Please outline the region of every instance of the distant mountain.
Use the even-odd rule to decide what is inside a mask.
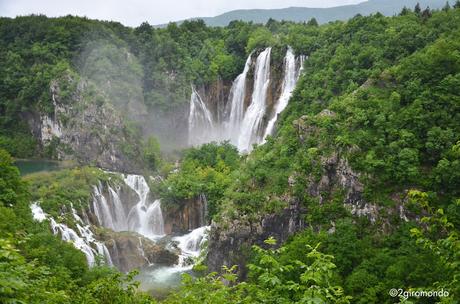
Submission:
[[[203,19],[207,25],[214,26],[226,26],[230,22],[234,20],[252,21],[256,23],[265,23],[270,18],[281,21],[281,20],[294,21],[298,22],[307,21],[314,17],[320,23],[325,23],[337,20],[346,20],[358,14],[367,15],[378,12],[384,15],[389,16],[399,13],[404,6],[413,9],[417,3],[420,3],[421,8],[424,9],[428,6],[433,9],[437,9],[442,8],[445,4],[447,0],[370,0],[354,5],[349,5],[327,8],[292,7],[281,9],[259,9],[237,10],[231,11],[214,17],[192,18],[193,19]],[[451,0],[451,6],[455,1]]]

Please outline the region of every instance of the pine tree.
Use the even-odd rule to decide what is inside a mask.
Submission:
[[[409,9],[405,6],[404,6],[399,15],[402,16],[408,15],[410,13],[410,9]]]
[[[308,26],[318,26],[318,23],[316,19],[315,18],[311,18],[307,23]]]
[[[414,12],[418,15],[420,15],[421,12],[421,8],[419,3],[417,3],[414,9]]]
[[[427,7],[422,13],[422,15],[421,15],[424,20],[425,20],[431,17],[432,15],[432,13],[429,7]]]
[[[451,8],[449,3],[448,0],[442,10],[446,12],[450,10]]]
[[[460,8],[460,0],[457,0],[453,7],[457,9],[458,8]]]

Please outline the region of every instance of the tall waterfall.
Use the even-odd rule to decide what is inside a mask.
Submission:
[[[208,142],[210,138],[212,139],[215,131],[214,126],[212,115],[206,105],[203,101],[201,97],[192,85],[192,92],[190,104],[189,125],[189,144],[194,145],[198,144],[202,144]]]
[[[263,141],[265,141],[266,137],[272,134],[275,124],[279,114],[285,109],[288,104],[290,98],[295,87],[303,65],[304,56],[299,57],[300,64],[298,70],[296,64],[296,58],[293,51],[289,46],[284,60],[284,76],[281,93],[280,97],[276,104],[274,114],[268,123],[263,137]]]
[[[253,144],[258,142],[258,138],[261,126],[262,120],[266,110],[266,101],[267,91],[270,80],[270,62],[271,48],[266,48],[258,57],[256,63],[255,70],[254,87],[251,104],[246,111],[242,122],[239,139],[238,140],[238,149],[241,151],[250,151]]]
[[[102,192],[102,187],[101,183],[94,187],[93,192],[93,209],[100,225],[104,227],[109,228],[115,231],[133,231],[152,239],[156,239],[164,235],[164,222],[162,213],[160,200],[149,201],[149,195],[150,189],[144,177],[139,175],[125,175],[124,180],[125,184],[137,194],[139,201],[126,212],[119,195],[119,189],[115,190],[109,185],[108,189],[110,200],[106,199]]]
[[[107,247],[102,243],[96,240],[95,240],[93,232],[91,230],[89,225],[85,225],[82,220],[77,214],[74,208],[72,206],[72,214],[75,220],[78,233],[64,224],[58,223],[51,217],[44,212],[37,202],[35,202],[30,206],[34,220],[41,222],[47,219],[49,219],[52,231],[55,235],[60,234],[62,240],[72,243],[75,247],[84,253],[86,257],[89,266],[94,266],[96,263],[96,256],[99,255],[104,257],[106,265],[112,266],[113,264]]]
[[[252,52],[247,58],[243,72],[237,77],[233,83],[232,87],[230,91],[229,100],[227,107],[230,107],[229,112],[227,126],[227,136],[234,145],[238,145],[238,140],[241,123],[243,119],[244,115],[244,105],[246,89],[246,85],[247,75],[251,66],[252,60]]]
[[[237,147],[240,152],[248,152],[252,149],[252,145],[265,142],[266,137],[272,134],[279,115],[286,107],[301,73],[306,56],[301,55],[296,57],[292,48],[288,47],[284,61],[284,73],[280,96],[271,109],[267,107],[268,92],[270,85],[270,64],[271,48],[267,48],[259,54],[254,65],[253,52],[248,56],[243,72],[233,81],[225,108],[225,115],[222,121],[213,121],[213,116],[206,104],[194,88],[191,96],[190,105],[189,128],[189,145],[199,145],[207,142],[228,140]],[[254,71],[253,90],[249,106],[245,107],[248,76],[252,70]],[[266,123],[265,116],[271,113],[270,119]],[[218,108],[217,113],[222,112]]]

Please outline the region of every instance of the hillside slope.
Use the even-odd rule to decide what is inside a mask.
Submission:
[[[364,16],[379,12],[386,16],[391,16],[400,12],[403,7],[413,8],[419,2],[423,10],[427,5],[432,9],[441,9],[447,1],[441,0],[371,0],[354,5],[350,5],[327,8],[292,7],[280,9],[258,9],[236,10],[232,11],[213,17],[200,17],[195,19],[202,19],[210,26],[225,26],[234,20],[251,21],[257,23],[265,23],[270,19],[300,22],[307,21],[314,17],[320,24],[332,21],[349,19],[358,14],[360,14]]]

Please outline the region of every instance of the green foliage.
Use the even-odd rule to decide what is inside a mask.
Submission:
[[[161,165],[161,157],[160,146],[158,140],[154,137],[149,137],[144,144],[143,151],[143,157],[145,161],[148,165],[150,169],[155,170],[159,169]]]
[[[305,263],[298,260],[292,260],[280,263],[279,258],[285,252],[286,248],[266,250],[254,245],[253,250],[255,254],[254,262],[249,265],[249,281],[241,283],[236,282],[235,267],[230,268],[224,267],[223,272],[220,276],[215,273],[211,273],[204,277],[195,279],[185,273],[182,283],[182,288],[167,299],[164,303],[301,303],[350,303],[351,297],[344,295],[342,288],[333,284],[335,267],[332,256],[323,254],[313,247],[304,247],[301,251],[309,261]],[[271,246],[277,242],[271,238],[264,242]]]
[[[246,52],[249,53],[255,49],[261,49],[266,47],[271,46],[276,43],[276,41],[272,34],[268,29],[264,27],[259,27],[261,28],[256,29],[251,35],[248,40],[246,48]]]
[[[413,190],[408,194],[412,200],[423,208],[428,211],[429,216],[422,218],[422,222],[426,225],[424,228],[412,228],[411,233],[418,245],[429,250],[440,259],[442,265],[445,270],[442,280],[433,282],[431,286],[416,286],[420,289],[425,288],[439,289],[443,288],[449,291],[451,297],[442,299],[442,302],[449,303],[456,300],[456,296],[460,291],[459,285],[460,275],[460,265],[458,261],[460,260],[460,241],[458,233],[458,228],[450,221],[448,213],[447,215],[443,208],[436,209],[431,207],[427,194],[417,190]],[[458,198],[453,204],[460,207],[460,201]]]
[[[108,181],[117,182],[117,176],[113,174],[106,174],[102,169],[87,167],[68,169],[51,172],[44,172],[27,175],[24,179],[28,184],[34,201],[40,200],[41,207],[48,213],[55,217],[60,215],[61,208],[65,207],[70,208],[71,204],[79,210],[87,207],[92,191],[92,187],[101,181]]]
[[[214,217],[218,211],[226,190],[230,186],[233,181],[232,173],[238,168],[240,157],[236,148],[227,142],[218,145],[215,143],[206,144],[198,148],[191,148],[185,151],[179,170],[171,173],[160,186],[159,193],[163,202],[170,205],[170,207],[177,207],[186,200],[199,199],[204,195],[207,201],[209,218]]]
[[[13,161],[10,155],[4,150],[0,149],[0,206],[4,206],[11,207],[15,205],[18,201],[23,199],[25,194],[25,188],[23,184],[20,179],[19,170],[13,165]]]

